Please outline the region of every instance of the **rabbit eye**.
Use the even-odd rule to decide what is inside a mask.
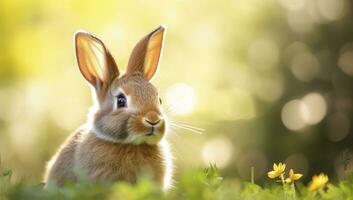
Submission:
[[[159,100],[160,104],[162,104],[162,99],[160,97]]]
[[[127,100],[124,94],[119,94],[117,97],[117,107],[119,108],[126,107],[127,101]]]

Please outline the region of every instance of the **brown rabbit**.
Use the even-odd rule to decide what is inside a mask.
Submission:
[[[153,179],[165,189],[170,185],[172,169],[171,156],[168,144],[164,137],[166,133],[166,119],[162,112],[161,103],[157,90],[149,81],[153,78],[157,71],[162,49],[165,32],[165,27],[161,26],[140,40],[133,50],[128,65],[126,73],[121,75],[113,58],[102,42],[94,36],[85,32],[76,32],[75,37],[75,47],[77,62],[81,73],[92,87],[94,104],[89,115],[87,123],[68,138],[48,164],[44,180],[46,185],[51,184],[62,185],[66,180],[76,181],[75,169],[86,173],[91,182],[107,182],[126,181],[134,184],[143,173],[149,173]]]

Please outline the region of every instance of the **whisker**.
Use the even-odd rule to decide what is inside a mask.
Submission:
[[[178,126],[182,126],[187,128],[194,129],[198,131],[202,131],[201,132],[205,131],[205,129],[190,125],[191,124],[185,124],[173,121],[171,121],[168,123],[174,124]]]
[[[182,129],[199,134],[202,134],[205,130],[205,129],[193,126],[189,124],[184,122],[180,122],[173,120],[168,120],[168,121],[170,125],[174,130]],[[167,105],[166,105],[163,112],[166,116],[167,115],[175,111],[176,106],[171,104]]]
[[[174,112],[173,108],[169,107],[165,109],[164,112],[165,114],[169,114],[173,112]]]
[[[201,128],[200,128],[189,125],[186,125],[174,123],[172,122],[171,124],[176,126],[183,127],[191,129],[202,132],[206,130]]]
[[[201,131],[186,127],[177,125],[175,124],[170,124],[172,128],[174,125],[175,128],[179,128],[187,130],[195,133],[201,134],[204,132]]]
[[[186,127],[193,128],[198,130],[205,131],[205,129],[198,127],[185,123],[171,120],[169,120],[171,124],[172,123],[178,125],[185,126]]]
[[[185,127],[176,127],[178,128],[186,130],[194,133],[200,134],[204,133],[202,132],[191,129],[189,129]]]
[[[178,121],[172,119],[170,120],[169,121],[179,124],[187,125],[192,126],[192,125],[186,122]]]
[[[182,127],[175,127],[178,128],[183,129],[197,134],[202,134],[202,132],[200,132],[193,130]]]
[[[169,105],[166,105],[165,109],[165,113],[168,114],[174,112],[174,111],[176,107],[176,105],[171,104],[167,104]]]

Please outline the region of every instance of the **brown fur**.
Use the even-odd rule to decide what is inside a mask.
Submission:
[[[76,177],[73,171],[74,164],[75,162],[74,157],[78,141],[80,134],[72,134],[65,142],[60,148],[60,150],[56,153],[48,164],[44,178],[45,183],[48,183],[49,180],[55,180],[55,183],[59,185],[63,185],[65,181],[69,180],[76,181]]]
[[[127,73],[120,77],[120,73],[112,56],[102,42],[97,38],[87,33],[81,32],[77,33],[75,39],[77,60],[82,76],[94,87],[94,94],[95,106],[86,125],[68,138],[48,164],[44,182],[48,184],[53,183],[60,186],[69,180],[76,182],[75,169],[86,173],[91,182],[108,182],[125,181],[134,184],[142,174],[149,174],[154,180],[166,189],[169,185],[171,174],[171,160],[167,142],[164,138],[166,130],[165,117],[162,112],[157,90],[149,81],[157,71],[164,34],[164,27],[160,27],[144,37],[136,46],[130,59]],[[126,105],[122,107],[117,107],[117,97],[123,94],[127,99]]]
[[[163,185],[164,181],[166,162],[163,153],[163,148],[159,145],[167,145],[162,143],[163,144],[150,145],[146,144],[140,145],[112,143],[99,139],[93,134],[84,132],[86,130],[80,130],[71,136],[59,150],[53,158],[53,162],[48,164],[48,170],[45,176],[45,181],[54,180],[57,185],[61,186],[67,181],[74,181],[78,180],[73,170],[80,170],[86,173],[91,181],[105,182],[124,181],[131,183],[135,183],[140,176],[147,175],[151,176],[157,183]]]
[[[78,167],[86,171],[92,181],[93,180],[107,181],[112,182],[117,180],[121,180],[133,183],[137,181],[138,176],[142,175],[142,173],[151,173],[152,177],[158,182],[162,184],[165,172],[164,167],[164,160],[161,153],[161,150],[158,145],[152,145],[144,144],[140,145],[126,144],[115,144],[98,139],[92,134],[87,134],[83,139],[82,143],[79,144],[75,155],[78,160]]]

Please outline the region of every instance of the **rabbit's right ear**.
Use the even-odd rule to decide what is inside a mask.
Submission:
[[[79,31],[75,33],[75,49],[77,62],[79,67],[80,71],[86,80],[97,90],[101,88],[105,85],[109,85],[114,79],[114,78],[119,76],[118,68],[113,58],[102,42],[94,36],[86,32]]]

